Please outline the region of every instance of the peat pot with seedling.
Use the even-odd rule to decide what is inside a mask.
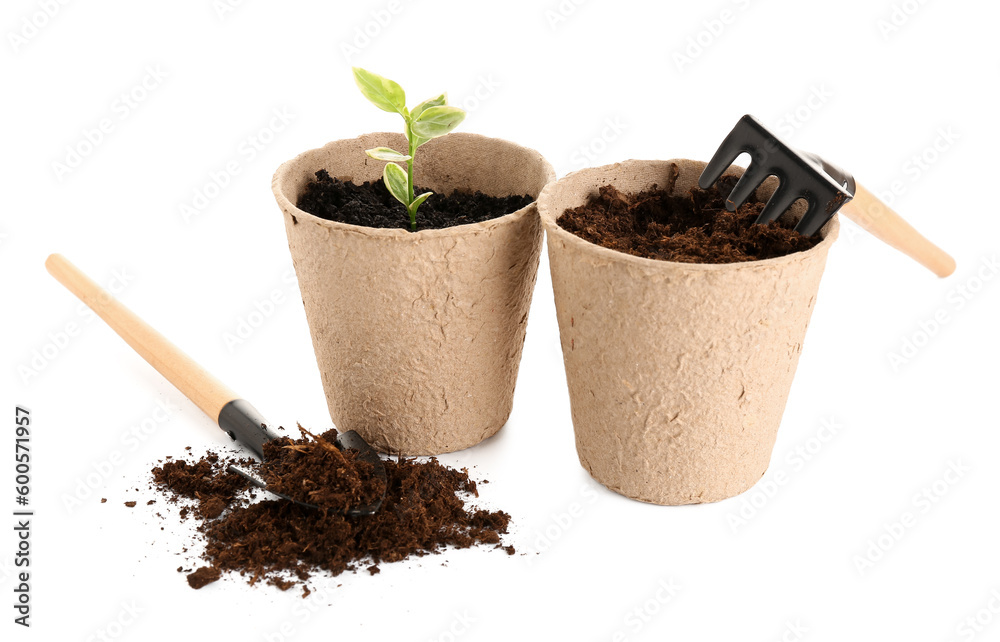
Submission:
[[[331,417],[339,430],[355,430],[380,450],[411,455],[439,454],[469,447],[496,433],[509,418],[543,234],[533,201],[554,175],[551,165],[537,152],[504,140],[464,133],[449,133],[464,119],[464,111],[448,105],[444,93],[408,109],[404,90],[396,83],[356,67],[353,76],[363,95],[380,109],[403,117],[404,133],[370,133],[307,151],[280,166],[273,178],[272,189],[281,210]]]

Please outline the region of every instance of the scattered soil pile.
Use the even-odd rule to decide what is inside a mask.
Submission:
[[[588,241],[604,247],[640,257],[687,263],[730,263],[769,259],[810,249],[821,241],[820,236],[806,237],[792,229],[794,224],[783,220],[761,225],[754,223],[765,204],[752,197],[734,213],[725,211],[725,200],[735,184],[737,177],[723,177],[709,190],[695,188],[686,196],[670,196],[678,172],[675,166],[665,189],[654,188],[637,194],[626,194],[609,185],[601,187],[598,194],[585,205],[565,211],[557,221],[562,228]]]
[[[206,585],[218,580],[221,576],[221,571],[212,567],[203,567],[187,575],[187,580],[190,586],[195,589],[200,589]]]
[[[191,462],[170,458],[162,466],[153,468],[152,475],[155,483],[176,501],[177,497],[182,497],[197,500],[197,512],[200,517],[210,519],[218,517],[240,492],[248,488],[249,484],[244,478],[227,470],[229,465],[247,466],[253,464],[252,460],[231,460],[222,458],[218,454],[210,452],[197,461]],[[189,509],[185,508],[181,511],[182,519],[187,517]]]
[[[370,516],[347,516],[344,508],[369,502],[382,493],[382,482],[372,474],[372,465],[355,459],[355,451],[335,451],[336,430],[314,437],[307,434],[301,440],[279,439],[265,446],[266,464],[250,460],[227,460],[212,453],[194,461],[172,460],[152,470],[158,489],[176,503],[181,497],[197,500],[198,535],[205,543],[204,565],[186,576],[190,585],[197,589],[217,580],[225,572],[237,572],[252,584],[263,580],[284,590],[306,582],[313,574],[325,572],[334,575],[363,568],[374,574],[379,572],[379,564],[440,552],[448,547],[465,548],[484,544],[514,554],[513,546],[502,546],[501,535],[508,532],[510,514],[467,507],[466,500],[479,494],[467,471],[448,468],[433,458],[426,461],[402,459],[384,461],[387,483],[381,510]],[[252,502],[252,488],[239,476],[225,470],[233,463],[263,478],[282,493],[320,506],[313,509],[281,499]]]
[[[375,182],[367,182],[359,185],[331,177],[325,169],[316,172],[316,180],[309,183],[296,205],[304,211],[324,219],[355,225],[377,228],[398,228],[410,230],[410,219],[405,207],[390,194],[381,178]],[[530,204],[534,199],[526,194],[501,197],[490,196],[477,192],[457,192],[447,195],[436,193],[421,205],[417,214],[417,229],[436,229],[486,221],[514,212]],[[417,195],[430,190],[414,187]]]

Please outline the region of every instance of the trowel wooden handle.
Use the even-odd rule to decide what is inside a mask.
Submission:
[[[202,368],[187,355],[83,273],[62,255],[52,253],[44,263],[48,272],[89,307],[102,319],[144,359],[211,418],[217,422],[223,408],[239,396]]]
[[[884,242],[909,256],[941,277],[949,276],[955,271],[956,264],[953,258],[922,235],[887,205],[858,183],[853,199],[843,206],[841,210],[846,216],[870,233]]]

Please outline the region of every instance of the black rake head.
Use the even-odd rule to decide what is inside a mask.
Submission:
[[[749,153],[752,160],[726,200],[726,209],[733,212],[771,175],[778,177],[779,185],[766,204],[756,222],[762,224],[777,220],[796,200],[805,199],[808,204],[806,211],[796,225],[795,230],[806,236],[811,236],[820,230],[844,204],[853,198],[856,186],[853,176],[813,154],[791,148],[773,134],[758,120],[750,115],[744,115],[724,140],[699,178],[699,185],[703,190],[711,187],[741,153]]]

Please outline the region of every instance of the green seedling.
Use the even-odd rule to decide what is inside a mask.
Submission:
[[[447,104],[446,93],[424,101],[411,110],[407,109],[405,92],[398,83],[358,67],[353,67],[355,81],[364,96],[377,107],[387,112],[400,114],[405,121],[405,134],[408,141],[408,153],[403,153],[384,146],[366,150],[367,155],[377,160],[388,161],[384,168],[383,179],[390,193],[407,208],[412,230],[416,232],[416,216],[419,206],[431,196],[434,192],[424,192],[416,197],[413,183],[414,158],[418,148],[430,140],[447,134],[461,123],[467,114],[464,110]],[[398,163],[406,162],[405,171]]]

